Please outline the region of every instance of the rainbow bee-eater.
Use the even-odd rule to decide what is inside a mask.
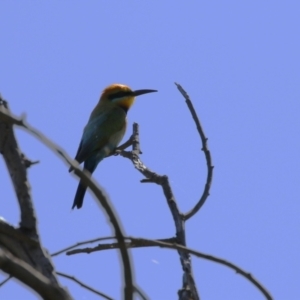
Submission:
[[[158,91],[147,89],[132,91],[128,86],[120,84],[113,84],[104,89],[98,103],[92,112],[86,126],[85,126],[81,140],[75,159],[79,163],[84,162],[84,168],[92,174],[101,160],[110,155],[117,147],[121,141],[125,133],[127,123],[126,118],[127,112],[134,102],[136,96]],[[73,203],[72,209],[76,206],[78,209],[82,207],[84,196],[87,188],[80,180]]]

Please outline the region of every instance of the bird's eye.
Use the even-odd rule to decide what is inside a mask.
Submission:
[[[108,99],[112,101],[113,100],[120,98],[126,97],[131,95],[133,93],[130,91],[121,91],[108,95]]]

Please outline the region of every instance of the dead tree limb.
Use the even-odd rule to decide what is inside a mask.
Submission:
[[[27,178],[28,159],[21,153],[14,135],[13,128],[13,124],[20,123],[12,117],[8,107],[7,102],[0,98],[0,152],[4,159],[14,187],[19,204],[21,214],[19,227],[15,228],[2,220],[0,222],[0,269],[21,281],[30,287],[44,299],[61,299],[68,300],[72,298],[68,291],[61,286],[57,279],[51,258],[42,246],[39,238],[35,213],[31,197],[30,188]],[[3,199],[3,201],[9,201],[9,199]]]

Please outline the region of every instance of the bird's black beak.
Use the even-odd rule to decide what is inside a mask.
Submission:
[[[142,95],[148,93],[157,92],[157,90],[145,89],[141,89],[143,90],[137,90],[132,92],[133,97],[134,96],[137,96]]]

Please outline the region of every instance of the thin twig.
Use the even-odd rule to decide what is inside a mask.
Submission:
[[[61,272],[56,272],[56,274],[62,277],[67,278],[77,283],[81,286],[90,291],[100,296],[101,296],[106,299],[110,300],[114,300],[114,299],[103,293],[94,289],[91,287],[85,284],[73,276],[71,276]]]
[[[90,253],[101,251],[104,250],[118,249],[120,244],[116,243],[106,243],[104,244],[98,244],[97,246],[93,247],[82,248],[76,249],[66,252],[67,255],[73,255],[81,253],[91,254]],[[158,246],[150,242],[149,243],[146,239],[143,244],[141,241],[136,242],[131,240],[131,241],[125,243],[127,248],[132,248],[149,247]],[[165,239],[159,239],[155,240],[158,241],[165,242],[169,244],[176,243],[177,239],[175,238],[167,238]],[[125,240],[127,240],[126,237]]]
[[[131,146],[133,141],[132,140],[132,135],[126,142],[119,146],[118,146],[116,150],[125,150],[127,148]]]
[[[10,275],[8,277],[1,282],[0,283],[0,287],[4,285],[6,283],[12,278],[14,277]]]
[[[193,119],[195,123],[202,142],[202,151],[204,152],[206,160],[207,166],[207,177],[204,189],[202,195],[196,205],[190,211],[185,214],[184,215],[184,220],[187,220],[197,213],[204,204],[209,195],[209,192],[211,187],[213,175],[213,168],[211,154],[207,144],[208,138],[206,137],[203,129],[199,119],[192,103],[189,96],[186,92],[181,86],[180,84],[176,83],[175,84],[178,89],[185,99],[188,107],[191,113]]]
[[[87,244],[94,243],[100,241],[108,240],[112,239],[116,239],[116,237],[104,237],[102,238],[97,238],[95,239],[82,242],[79,242],[71,246],[67,247],[52,254],[50,255],[53,257],[57,256],[67,251],[77,247],[80,246]]]
[[[148,300],[147,296],[143,293],[141,291],[139,288],[135,287],[135,292],[140,296],[142,300]]]

